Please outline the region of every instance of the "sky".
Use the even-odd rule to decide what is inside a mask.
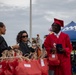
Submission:
[[[43,40],[44,35],[49,34],[49,29],[54,20],[54,18],[56,18],[60,19],[64,21],[64,26],[65,26],[71,22],[72,21],[76,22],[76,0],[32,0],[32,37],[36,37],[37,34],[39,34],[41,39]],[[6,26],[6,30],[7,28],[6,35],[5,33],[4,37],[7,42],[9,46],[10,45],[16,44],[16,37],[19,31],[26,30],[28,33],[29,36],[30,32],[30,0],[0,0],[0,21],[4,23]]]

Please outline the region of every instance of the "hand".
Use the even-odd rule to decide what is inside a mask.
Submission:
[[[15,45],[13,45],[12,48],[15,49],[19,49],[19,45],[17,44]]]
[[[51,52],[55,53],[56,52],[56,48],[54,46],[51,50]]]
[[[59,48],[59,51],[64,52],[66,51],[62,48]]]

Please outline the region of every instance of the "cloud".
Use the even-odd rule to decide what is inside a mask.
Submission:
[[[58,18],[64,20],[65,25],[66,25],[72,21],[75,21],[76,23],[76,0],[32,0],[33,1],[32,4],[33,2],[32,7],[32,37],[36,37],[36,33],[37,34],[39,33],[42,40],[44,36],[45,35],[49,33],[48,29],[50,28],[54,18]],[[11,45],[15,43],[15,39],[18,32],[22,30],[26,30],[28,33],[29,35],[30,21],[30,13],[29,2],[30,0],[0,0],[0,21],[4,22],[7,28],[7,32],[5,36],[6,39],[8,43],[9,44]]]
[[[30,3],[30,0],[0,0],[0,3],[2,3],[1,7],[2,6],[6,6],[17,7],[21,7],[19,8],[23,7],[25,8],[29,7]],[[35,4],[35,1],[37,0],[32,0],[32,4]]]
[[[64,12],[56,12],[56,14],[53,10],[53,12],[49,11],[47,11],[45,16],[43,17],[47,20],[50,21],[54,20],[51,18],[57,18],[62,19],[69,18],[69,15]]]
[[[69,2],[74,2],[76,0],[66,0]]]

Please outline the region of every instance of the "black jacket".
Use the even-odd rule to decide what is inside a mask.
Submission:
[[[3,37],[3,36],[0,35],[0,55],[1,57],[1,53],[5,50],[10,50],[11,48],[11,47],[7,45],[7,43]]]
[[[24,56],[26,53],[30,54],[30,52],[34,52],[35,50],[31,47],[29,47],[27,43],[21,42],[20,41],[19,47],[20,45],[20,49],[23,53]]]

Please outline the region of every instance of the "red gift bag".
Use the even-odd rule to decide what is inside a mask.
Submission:
[[[41,67],[42,75],[48,75],[49,65],[48,67],[48,62],[47,58],[42,58],[44,59],[39,59],[40,67]]]
[[[15,69],[18,64],[16,59],[11,59],[7,61],[6,70],[4,71],[4,75],[15,75]]]
[[[27,75],[26,72],[24,65],[24,61],[20,61],[19,60],[18,65],[15,69],[15,74],[18,75]]]
[[[0,61],[0,75],[4,75],[4,71],[5,71],[7,66],[6,61],[2,61],[1,63]]]
[[[51,66],[58,66],[60,64],[60,60],[58,59],[58,55],[56,53],[54,54],[51,53],[48,57],[50,67]]]
[[[20,62],[19,63],[19,64],[16,68],[16,75],[41,75],[41,72],[38,61],[36,60],[24,61],[24,60]]]
[[[17,65],[18,67],[18,60],[16,59],[12,59],[14,60],[9,60],[8,63],[8,69],[11,73],[15,75],[15,69]]]
[[[4,75],[13,75],[10,70],[8,63],[8,60],[6,64],[8,65],[6,65],[6,69],[4,71]]]
[[[7,68],[4,72],[4,75],[13,75]]]

